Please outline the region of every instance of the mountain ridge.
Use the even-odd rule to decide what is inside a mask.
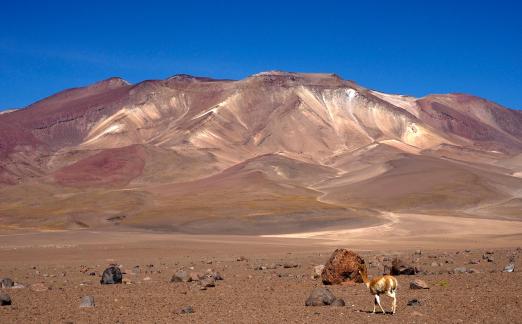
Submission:
[[[238,230],[255,231],[254,224],[270,218],[274,223],[264,229],[277,227],[275,220],[288,223],[285,228],[304,222],[307,228],[322,226],[320,214],[326,214],[323,225],[366,217],[365,222],[377,221],[380,213],[387,211],[418,210],[431,213],[449,212],[466,216],[488,216],[475,205],[497,206],[504,217],[513,218],[520,199],[522,166],[515,162],[522,153],[522,113],[475,96],[463,94],[430,95],[420,98],[382,93],[342,79],[337,74],[266,71],[238,80],[219,80],[182,74],[162,80],[147,80],[134,85],[116,76],[85,87],[68,89],[34,103],[23,109],[0,116],[0,192],[6,199],[0,206],[0,218],[8,223],[67,228],[78,222],[94,227],[114,225],[105,219],[126,214],[122,225],[179,228],[192,222],[210,224],[232,217]],[[183,188],[196,188],[212,209],[184,193]],[[34,211],[36,220],[27,220],[25,205],[44,205]],[[406,188],[397,196],[387,178]],[[471,181],[472,196],[466,192],[463,182]],[[226,184],[229,195],[223,196],[218,184]],[[19,190],[35,194],[23,198],[20,204]],[[440,202],[438,210],[429,199]],[[379,191],[379,201],[370,195]]]

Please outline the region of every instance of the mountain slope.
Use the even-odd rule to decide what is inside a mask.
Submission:
[[[518,218],[512,211],[522,205],[522,170],[518,162],[522,149],[522,114],[476,97],[461,94],[433,95],[422,98],[386,94],[370,90],[332,74],[305,74],[273,71],[260,73],[239,81],[210,79],[179,75],[163,80],[146,81],[133,85],[119,78],[113,78],[82,88],[66,90],[22,109],[0,116],[0,218],[4,226],[30,226],[56,228],[115,226],[132,226],[191,232],[257,233],[311,229],[339,224],[373,224],[381,222],[381,212],[407,210],[434,214],[449,213],[466,217],[497,217]]]

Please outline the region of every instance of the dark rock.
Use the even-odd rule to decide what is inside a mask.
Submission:
[[[297,268],[298,266],[298,264],[292,262],[288,262],[284,264],[283,267],[284,268]]]
[[[408,307],[409,306],[422,306],[422,304],[423,304],[421,300],[416,299],[412,299],[407,302]]]
[[[10,288],[14,286],[14,281],[9,278],[2,278],[1,281],[1,285],[0,283],[1,288]]]
[[[420,255],[418,256],[422,255],[422,251],[420,250],[416,250],[415,253],[415,255]]]
[[[318,287],[313,290],[308,298],[305,303],[306,306],[322,306],[331,305],[336,299],[336,298],[330,290],[324,287]]]
[[[111,266],[104,270],[102,277],[100,281],[101,284],[121,284],[122,282],[122,274],[120,268],[115,266]]]
[[[96,272],[90,272],[89,275],[92,276],[96,276]]]
[[[191,280],[190,276],[189,275],[186,271],[182,270],[180,270],[173,275],[170,281],[171,282],[190,282]]]
[[[247,258],[243,256],[240,256],[235,260],[240,261],[247,261]]]
[[[411,282],[410,283],[410,289],[429,289],[429,288],[428,284],[424,281],[420,279],[416,279]]]
[[[86,308],[95,307],[95,305],[94,298],[91,296],[84,296],[81,301],[80,304],[80,308]]]
[[[354,252],[346,249],[336,249],[332,254],[329,260],[325,265],[321,275],[322,280],[324,284],[338,284],[349,280],[361,283],[362,279],[358,272],[365,264],[364,260]]]
[[[12,302],[11,297],[7,294],[3,292],[0,292],[0,306],[8,306],[12,304]]]
[[[416,269],[412,266],[408,264],[404,261],[400,259],[396,258],[392,261],[391,274],[392,275],[413,275],[416,273]]]
[[[207,277],[213,278],[213,279],[217,281],[222,280],[224,280],[224,278],[219,272],[215,271],[211,271],[207,273]]]
[[[194,313],[193,307],[191,306],[186,306],[177,311],[178,314],[187,314]]]

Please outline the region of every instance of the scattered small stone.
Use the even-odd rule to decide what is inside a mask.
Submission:
[[[217,281],[220,280],[224,280],[224,278],[219,272],[210,270],[212,271],[207,271],[207,277],[210,277]]]
[[[182,308],[177,311],[178,314],[187,314],[194,313],[194,311],[192,306],[186,306]]]
[[[413,316],[423,316],[425,315],[417,311],[414,311],[410,314]]]
[[[12,302],[11,297],[7,294],[3,292],[0,292],[0,306],[8,306],[12,304]]]
[[[190,280],[188,281],[197,281],[203,278],[203,275],[199,274],[201,273],[196,272],[192,272],[189,274],[189,278]]]
[[[422,304],[423,304],[421,300],[416,299],[412,299],[407,302],[408,307],[409,306],[422,306]]]
[[[277,268],[277,265],[273,263],[268,265],[267,264],[267,269],[268,269],[272,270]]]
[[[480,271],[476,269],[472,268],[471,267],[468,271],[468,273],[473,273],[471,274],[480,273]]]
[[[89,275],[92,276],[96,276],[96,272],[90,272]]]
[[[254,270],[259,271],[263,270],[267,270],[267,267],[263,265],[257,265],[259,266],[255,266],[254,269]]]
[[[415,253],[415,255],[420,255],[418,256],[422,255],[422,251],[420,250],[416,250]]]
[[[14,283],[12,279],[8,278],[2,278],[1,281],[1,285],[0,283],[1,288],[9,288],[13,287]]]
[[[503,272],[514,272],[515,266],[515,264],[513,263],[508,264],[504,269]]]
[[[247,260],[244,256],[240,256],[235,260],[238,261],[247,261]]]
[[[466,267],[458,267],[454,269],[453,272],[453,273],[458,274],[462,273],[466,273],[467,271]]]
[[[207,288],[211,287],[215,287],[215,280],[212,278],[205,278],[201,280],[200,279],[200,283],[201,287]]]
[[[464,250],[466,253],[470,253],[472,251],[470,249],[466,249]]]
[[[284,264],[283,267],[284,268],[297,268],[298,266],[298,264],[296,263],[290,262],[288,262]]]
[[[33,283],[35,284],[31,284],[30,287],[31,290],[37,292],[41,292],[49,290],[49,288],[43,283]]]
[[[153,279],[150,277],[146,277],[142,279],[144,280],[142,281],[149,281]]]
[[[313,278],[317,278],[321,277],[321,275],[325,267],[324,265],[316,265],[318,266],[314,266],[314,271]]]
[[[429,289],[429,288],[428,284],[424,281],[420,279],[416,279],[411,282],[410,283],[410,289]]]
[[[102,275],[102,277],[100,281],[101,284],[121,284],[122,282],[122,275],[121,271],[119,267],[112,266],[105,269],[105,270]]]
[[[22,284],[18,283],[14,283],[14,285],[10,288],[13,289],[22,289],[26,287]]]
[[[479,264],[480,262],[480,260],[478,259],[473,259],[469,261],[469,264]]]
[[[432,267],[438,267],[439,265],[439,263],[435,261],[434,260],[431,264]]]
[[[95,307],[95,305],[94,298],[91,296],[83,296],[82,299],[80,303],[80,308],[86,308]]]

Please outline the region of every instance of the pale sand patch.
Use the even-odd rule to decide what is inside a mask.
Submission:
[[[274,238],[317,239],[328,240],[323,244],[369,246],[376,245],[381,246],[385,245],[402,246],[428,246],[437,245],[442,247],[466,244],[477,245],[512,246],[522,243],[522,223],[517,221],[466,218],[451,216],[436,216],[420,214],[403,214],[390,212],[382,215],[387,220],[385,224],[363,228],[347,229],[335,229],[322,231],[263,236]]]

